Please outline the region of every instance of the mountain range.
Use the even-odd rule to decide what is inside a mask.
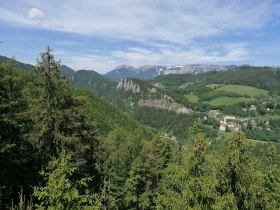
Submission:
[[[197,64],[189,64],[185,65],[164,66],[156,65],[146,65],[138,67],[136,67],[125,65],[121,65],[117,67],[113,70],[105,74],[106,77],[112,80],[117,81],[118,81],[123,78],[128,77],[143,79],[149,80],[161,75],[176,74],[197,74],[210,72],[217,71],[223,71],[235,69],[238,66],[234,65],[217,65]]]

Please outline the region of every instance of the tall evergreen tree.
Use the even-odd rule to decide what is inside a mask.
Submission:
[[[88,186],[87,182],[92,178],[86,177],[79,180],[73,180],[73,175],[77,169],[74,164],[71,160],[71,156],[64,151],[63,150],[58,159],[55,158],[49,162],[47,171],[42,171],[41,174],[46,180],[46,186],[38,187],[34,187],[34,195],[39,201],[38,209],[62,210],[81,209],[90,209],[95,210],[100,209],[101,205],[100,201],[97,194],[91,194],[87,188]]]
[[[267,156],[269,167],[267,171],[269,171],[264,175],[263,190],[261,200],[261,205],[259,206],[263,209],[280,209],[280,171],[278,165],[279,167],[279,156],[275,145],[273,144],[272,144],[268,147],[267,152]]]
[[[160,184],[159,195],[157,201],[157,209],[212,209],[212,206],[215,202],[215,187],[214,189],[215,179],[211,175],[211,170],[207,166],[205,158],[205,149],[207,145],[207,139],[202,132],[202,125],[200,122],[196,122],[190,130],[189,133],[192,135],[190,141],[193,141],[192,146],[192,150],[188,153],[189,149],[184,151],[183,155],[179,153],[180,159],[176,158],[177,162],[170,163],[164,172],[164,176]],[[181,146],[179,145],[181,151]]]
[[[245,209],[257,209],[259,205],[259,201],[258,196],[261,191],[261,185],[257,185],[261,182],[261,177],[259,172],[256,167],[258,165],[256,161],[250,154],[251,148],[245,140],[244,133],[238,132],[233,134],[233,136],[229,138],[226,142],[227,145],[224,156],[220,161],[220,165],[217,170],[217,181],[218,179],[217,192],[219,193],[219,197],[217,201],[217,208]]]
[[[42,53],[37,63],[35,71],[32,75],[28,88],[27,93],[29,101],[29,113],[32,119],[33,127],[30,137],[33,141],[32,141],[39,151],[38,156],[43,158],[43,163],[45,163],[53,157],[58,157],[60,151],[65,150],[72,153],[76,163],[79,168],[78,173],[92,173],[92,170],[95,170],[96,151],[98,142],[96,139],[98,135],[96,122],[88,113],[88,107],[86,107],[84,99],[75,97],[74,91],[70,88],[69,80],[59,72],[60,62],[54,61],[54,56],[51,49],[48,47],[46,52]]]
[[[61,74],[59,70],[60,62],[56,62],[52,53],[52,51],[48,46],[46,52],[41,53],[40,57],[37,61],[37,65],[30,84],[29,92],[30,108],[30,112],[34,125],[33,135],[32,137],[36,146],[40,149],[40,153],[47,157],[58,156],[59,152],[67,141],[71,141],[72,139],[63,138],[63,134],[59,128],[62,120],[64,116],[63,110],[66,100],[65,94],[67,93],[68,83],[67,79],[63,76]]]
[[[27,102],[24,97],[23,91],[25,84],[25,75],[18,71],[15,61],[11,61],[5,64],[0,64],[0,163],[1,167],[0,174],[0,188],[1,194],[0,208],[4,209],[7,202],[8,204],[13,197],[17,203],[18,195],[21,186],[23,187],[26,194],[30,194],[30,185],[36,184],[36,171],[38,167],[33,155],[33,149],[30,143],[27,141],[26,136],[30,129],[30,118],[25,115],[27,108]]]

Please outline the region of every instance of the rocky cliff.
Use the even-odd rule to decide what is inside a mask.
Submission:
[[[189,113],[193,112],[192,110],[178,103],[171,97],[164,93],[163,93],[154,87],[147,84],[140,80],[124,78],[120,80],[117,86],[117,90],[130,91],[132,92],[133,96],[131,95],[126,95],[126,98],[123,98],[123,102],[128,104],[129,106],[133,106],[137,105],[141,107],[145,106],[148,107],[153,107],[161,109],[169,110],[170,111],[174,111],[178,113]]]

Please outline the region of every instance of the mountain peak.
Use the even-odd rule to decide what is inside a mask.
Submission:
[[[126,69],[132,70],[136,71],[138,69],[136,68],[135,67],[123,64],[122,64],[118,66],[113,70]]]
[[[185,65],[176,65],[164,66],[149,65],[145,65],[138,67],[138,68],[126,65],[121,65],[104,75],[107,77],[112,80],[118,81],[122,78],[129,77],[143,79],[152,79],[160,75],[175,74],[196,74],[205,73],[213,71],[224,71],[236,68],[238,66],[234,65],[219,65],[199,64],[189,64]]]

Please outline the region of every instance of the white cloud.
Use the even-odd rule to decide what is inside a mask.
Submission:
[[[28,18],[31,19],[38,19],[42,18],[44,14],[43,11],[39,10],[41,9],[35,8],[31,8],[27,13]]]
[[[84,44],[80,42],[74,41],[56,41],[55,44],[61,46],[71,47],[76,46],[84,46]]]
[[[59,51],[61,52],[54,52],[56,56],[56,58],[58,58],[62,60],[62,64],[66,65],[76,70],[86,69],[87,70],[94,70],[102,74],[103,74],[115,68],[119,63],[109,56],[103,56],[91,54],[90,55],[82,54],[69,54],[69,52],[65,52]]]
[[[66,52],[54,52],[58,58],[60,58],[63,62],[65,64],[77,70],[80,69],[85,69],[94,70],[98,72],[103,74],[109,71],[114,69],[117,65],[124,64],[135,66],[139,66],[147,64],[170,65],[183,64],[206,63],[218,63],[225,62],[230,63],[239,61],[243,61],[248,59],[248,51],[246,43],[225,43],[221,46],[219,46],[220,50],[209,52],[209,48],[194,48],[187,51],[180,49],[175,50],[172,48],[168,48],[162,49],[157,52],[143,48],[130,48],[126,50],[113,51],[106,55],[102,55],[92,54],[88,55],[84,54],[74,54],[70,55]]]
[[[245,1],[230,0],[225,2],[220,0],[197,1],[187,0],[153,0],[155,1],[145,0],[140,1],[134,0],[119,0],[105,1],[101,0],[91,1],[84,0],[74,1],[75,0],[63,1],[52,0],[46,1],[31,0],[21,3],[17,2],[17,10],[13,7],[0,8],[0,19],[11,22],[15,22],[40,27],[46,27],[50,29],[119,39],[130,39],[140,41],[160,40],[180,43],[197,38],[206,37],[228,33],[235,33],[262,27],[270,17],[273,4],[271,0],[249,0]],[[40,22],[29,21],[24,15],[23,11],[26,7],[32,8],[28,13],[28,18],[32,19],[45,18]],[[5,17],[5,13],[11,13],[9,18]],[[36,7],[40,7],[44,9],[45,14],[40,10]]]
[[[116,43],[121,40],[131,40],[132,44],[122,41],[123,47],[119,50],[107,49],[98,48],[96,52],[85,47],[89,42],[83,42],[79,39],[54,41],[57,49],[64,49],[64,52],[56,54],[65,64],[76,69],[93,69],[103,73],[112,69],[117,65],[123,63],[136,66],[147,64],[170,64],[237,62],[247,60],[251,52],[247,43],[241,42],[234,38],[232,43],[224,41],[227,35],[238,37],[247,33],[254,32],[269,23],[273,15],[280,15],[276,11],[280,4],[272,0],[200,0],[196,1],[190,0],[112,0],[108,1],[100,0],[89,1],[85,0],[70,0],[66,1],[48,0],[34,0],[24,1],[10,0],[9,3],[5,2],[0,7],[0,21],[28,27],[34,27],[86,35],[111,39]],[[69,48],[74,46],[79,48],[79,53],[71,52],[65,52],[65,47]],[[209,45],[219,43],[214,48]],[[82,47],[87,48],[83,51]]]
[[[186,64],[206,62],[210,63],[221,62],[233,62],[240,61],[244,60],[248,58],[248,52],[246,43],[240,43],[230,44],[226,43],[221,46],[217,50],[209,52],[209,48],[205,48],[201,47],[200,48],[194,47],[188,51],[180,49],[175,50],[166,48],[162,49],[158,52],[153,52],[146,49],[132,48],[127,51],[113,51],[112,56],[123,61],[125,63],[132,65],[137,66],[145,64],[164,64],[168,65],[173,64]]]

